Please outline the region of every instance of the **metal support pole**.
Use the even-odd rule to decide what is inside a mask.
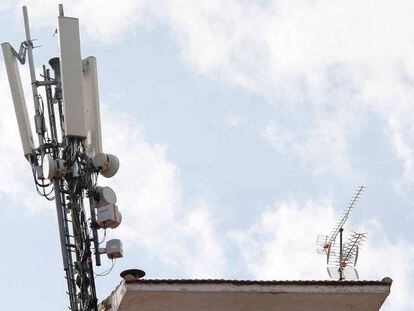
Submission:
[[[341,227],[339,231],[340,237],[340,259],[339,276],[340,276],[339,280],[342,281],[343,279],[343,269],[342,265],[343,259],[343,230],[345,230]]]
[[[69,266],[66,246],[65,229],[63,221],[64,221],[64,215],[62,207],[61,195],[60,190],[60,184],[59,180],[55,179],[54,182],[54,190],[56,207],[58,224],[61,247],[62,255],[64,270],[68,270]]]
[[[54,190],[56,207],[58,224],[63,266],[66,273],[66,277],[68,288],[68,292],[70,303],[70,309],[74,311],[78,311],[78,304],[76,294],[76,287],[74,277],[73,264],[70,252],[68,248],[69,240],[68,236],[69,236],[67,225],[65,221],[67,217],[63,209],[62,198],[60,190],[60,182],[57,178],[54,181]]]
[[[93,239],[95,255],[95,262],[97,266],[101,266],[101,262],[99,250],[99,245],[97,229],[96,220],[96,213],[95,209],[96,203],[93,197],[92,193],[89,194],[89,199],[91,218],[91,226],[93,235]]]

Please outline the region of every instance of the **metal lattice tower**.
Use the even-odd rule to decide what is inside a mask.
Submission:
[[[102,153],[96,60],[93,56],[82,60],[80,54],[79,23],[77,19],[64,16],[63,6],[59,4],[59,30],[60,56],[49,60],[50,70],[43,64],[42,69],[41,80],[37,80],[33,56],[33,41],[31,37],[27,9],[23,6],[23,13],[26,37],[17,52],[8,42],[2,44],[3,52],[24,153],[31,166],[36,188],[40,195],[55,201],[64,271],[66,276],[69,300],[69,309],[74,311],[97,310],[97,301],[95,285],[94,266],[101,266],[101,254],[106,253],[111,260],[122,257],[122,242],[117,239],[107,241],[106,248],[100,247],[98,236],[98,229],[116,228],[120,223],[122,218],[116,205],[116,194],[108,187],[97,187],[98,174],[111,178],[117,171],[120,163],[114,155]],[[26,54],[29,65],[35,114],[34,122],[38,143],[34,143],[17,62],[26,64]],[[85,204],[86,199],[90,204]]]

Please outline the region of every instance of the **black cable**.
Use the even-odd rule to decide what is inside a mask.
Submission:
[[[35,169],[36,170],[33,166],[32,171],[35,183],[38,187],[46,188],[53,184],[53,182],[51,181],[47,184],[45,186],[43,179],[42,182],[44,183],[40,184],[37,180],[36,175]]]

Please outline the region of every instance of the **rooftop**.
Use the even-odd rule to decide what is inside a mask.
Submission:
[[[212,280],[206,279],[202,280],[184,279],[175,280],[149,279],[139,279],[132,281],[122,281],[109,297],[100,304],[100,311],[159,311],[163,310],[176,311],[216,311],[220,310],[233,311],[262,310],[316,310],[320,311],[327,310],[379,310],[389,294],[392,281],[389,277],[379,281],[260,281],[238,280]]]

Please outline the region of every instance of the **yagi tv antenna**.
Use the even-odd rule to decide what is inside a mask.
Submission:
[[[23,6],[23,14],[26,37],[17,52],[8,42],[1,43],[24,154],[31,166],[36,188],[40,195],[55,201],[61,246],[62,257],[69,297],[69,309],[73,311],[97,310],[94,266],[101,266],[101,254],[106,253],[109,259],[113,260],[123,256],[122,243],[118,238],[107,241],[105,247],[101,247],[98,235],[98,229],[114,229],[121,223],[122,217],[116,204],[117,198],[114,191],[108,187],[98,187],[97,182],[98,176],[111,177],[117,173],[119,166],[119,159],[111,154],[103,153],[101,131],[98,85],[97,64],[96,58],[91,56],[82,60],[78,19],[64,16],[63,6],[59,4],[58,28],[60,55],[49,60],[49,67],[42,65],[41,80],[36,76],[33,54],[33,39],[31,38],[27,8]],[[26,54],[29,66],[35,115],[34,121],[37,145],[34,141],[18,66],[26,64]],[[37,89],[44,88],[44,99]],[[84,202],[85,197],[89,202],[88,210]]]
[[[349,217],[350,212],[354,209],[366,186],[360,186],[356,191],[338,221],[329,235],[319,235],[317,238],[317,252],[322,255],[326,255],[326,260],[328,273],[331,279],[348,280],[358,280],[359,276],[357,271],[355,268],[358,258],[360,247],[366,238],[366,233],[360,233],[352,232],[345,244],[343,241],[344,226]]]

